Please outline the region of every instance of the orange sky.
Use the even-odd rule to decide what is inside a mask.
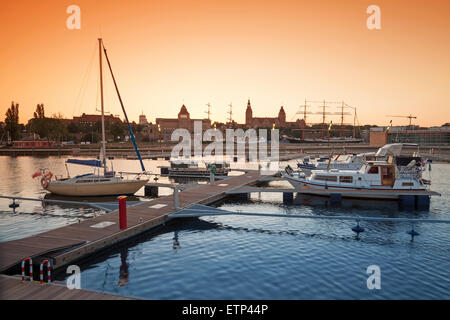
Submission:
[[[20,104],[20,122],[30,119],[37,103],[44,103],[47,115],[59,112],[68,118],[83,112],[95,113],[98,97],[98,62],[97,39],[100,34],[108,51],[129,118],[136,121],[142,110],[149,120],[159,117],[175,117],[184,102],[193,118],[205,117],[206,103],[212,103],[212,120],[225,121],[229,104],[233,102],[233,120],[244,122],[247,99],[251,98],[254,116],[276,116],[281,104],[285,105],[288,120],[292,120],[304,100],[342,100],[358,108],[359,123],[387,125],[390,119],[387,114],[405,115],[411,113],[419,117],[417,123],[428,126],[450,122],[450,22],[450,1],[382,1],[378,0],[362,1],[310,1],[182,0],[121,0],[47,0],[35,1],[3,1],[0,13],[0,121],[13,100]],[[122,115],[110,78],[105,69],[106,111]],[[66,29],[66,7],[75,3],[81,7],[81,30]],[[381,30],[368,30],[366,26],[366,9],[371,3],[381,7]],[[407,124],[409,119],[393,118],[393,125]],[[308,120],[321,123],[320,115],[313,115]],[[338,116],[329,119],[339,123]],[[347,117],[345,122],[353,122],[352,117]]]

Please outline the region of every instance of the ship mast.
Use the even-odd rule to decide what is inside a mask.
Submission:
[[[104,114],[104,105],[103,88],[102,67],[102,38],[98,38],[99,44],[99,58],[100,78],[100,82],[101,104],[101,113],[102,135],[102,152],[101,150],[102,158],[102,163],[104,170],[105,175],[107,170],[106,165],[106,142],[105,135]]]
[[[136,141],[132,128],[128,119],[126,111],[116,82],[108,56],[106,49],[103,44],[102,45],[107,63],[110,71],[111,75],[116,91],[122,110],[125,118],[133,145],[141,166],[142,172],[145,172],[145,168]]]

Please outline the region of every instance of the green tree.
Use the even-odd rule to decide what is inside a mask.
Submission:
[[[49,135],[50,127],[49,119],[45,117],[45,115],[44,104],[37,104],[33,119],[31,119],[30,124],[30,130],[35,133],[37,133],[40,137],[41,138],[45,138],[49,139]]]
[[[68,130],[63,118],[64,117],[60,114],[54,114],[53,113],[52,118],[47,118],[46,117],[49,130],[49,136],[56,140],[57,141],[61,141],[66,137],[68,136]]]
[[[125,132],[124,128],[122,123],[117,122],[112,124],[111,123],[111,127],[110,134],[114,136],[114,141],[118,141],[119,139],[118,137],[122,138],[124,136]]]
[[[81,128],[80,127],[77,123],[73,122],[70,122],[67,127],[68,131],[68,132],[73,134],[81,132]]]
[[[44,104],[40,103],[42,104],[37,104],[36,111],[34,113],[34,118],[40,118],[38,119],[45,118],[45,115]]]
[[[12,100],[11,106],[7,111],[5,115],[6,115],[5,122],[5,130],[10,133],[9,134],[11,140],[16,140],[20,138],[19,114],[19,104],[15,104]]]
[[[88,141],[92,143],[98,143],[101,139],[99,134],[95,132],[91,133],[87,133],[82,136],[81,141],[85,141],[86,142]]]

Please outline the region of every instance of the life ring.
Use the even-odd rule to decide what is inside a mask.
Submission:
[[[41,181],[41,184],[42,188],[47,189],[49,183],[49,179],[48,181],[45,176],[41,179],[40,183]]]
[[[50,181],[53,176],[53,173],[51,172],[47,172],[49,173],[46,173],[44,177],[48,180]]]

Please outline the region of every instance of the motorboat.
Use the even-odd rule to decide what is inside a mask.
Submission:
[[[396,144],[395,146],[386,146],[380,149],[376,155],[381,156],[387,156],[386,160],[365,161],[359,170],[329,168],[311,171],[311,175],[307,176],[304,172],[298,171],[294,171],[289,165],[281,175],[292,184],[297,189],[305,193],[315,194],[329,196],[334,193],[340,194],[344,197],[384,199],[397,199],[402,195],[435,195],[438,194],[429,190],[430,181],[423,178],[422,175],[426,163],[421,158],[416,155],[412,157],[400,156],[401,145]]]
[[[229,163],[225,162],[205,161],[204,166],[203,166],[197,161],[189,160],[191,161],[182,161],[174,159],[170,161],[170,166],[160,166],[161,174],[173,178],[182,177],[203,178],[209,178],[212,171],[216,176],[227,176],[230,171],[231,171]]]
[[[394,157],[398,159],[401,157],[401,153],[403,146],[417,146],[417,144],[409,144],[396,143],[392,144],[387,144],[376,151],[378,152],[371,152],[356,154],[343,154],[341,153],[334,157],[332,154],[330,157],[322,157],[315,161],[311,161],[307,158],[304,158],[302,162],[297,162],[297,167],[303,171],[306,176],[310,176],[313,170],[325,170],[329,169],[350,170],[358,170],[368,161],[384,161],[390,156]],[[409,157],[405,158],[409,160]]]

